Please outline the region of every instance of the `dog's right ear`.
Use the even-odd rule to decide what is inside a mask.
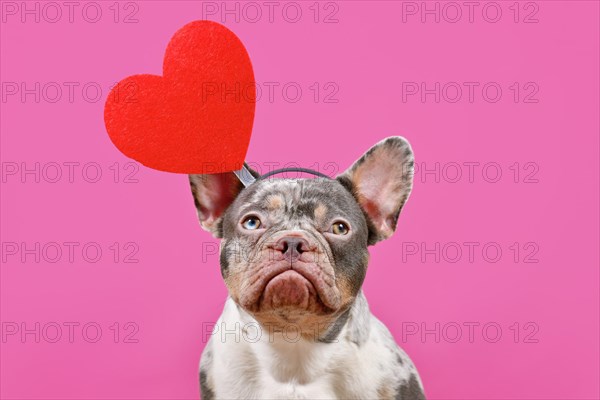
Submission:
[[[218,238],[222,237],[220,227],[223,215],[227,209],[244,187],[243,185],[233,172],[216,174],[190,174],[189,179],[192,193],[196,207],[199,220],[202,227]],[[256,178],[258,174],[246,165],[247,170]]]

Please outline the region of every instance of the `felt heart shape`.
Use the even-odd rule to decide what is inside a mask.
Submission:
[[[149,75],[136,75],[123,79],[112,89],[105,104],[104,117],[107,131],[112,141],[121,152],[148,167],[168,172],[185,173],[216,173],[237,170],[242,167],[249,144],[254,117],[256,93],[253,71],[249,55],[238,37],[224,26],[210,21],[193,21],[177,31],[168,44],[163,63],[163,76]]]

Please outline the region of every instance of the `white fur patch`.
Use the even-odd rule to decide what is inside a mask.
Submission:
[[[215,398],[234,399],[376,399],[381,397],[379,389],[407,380],[417,371],[404,352],[394,353],[389,349],[397,347],[391,335],[382,323],[369,313],[363,322],[369,325],[370,331],[368,340],[359,347],[348,338],[347,326],[343,328],[335,343],[322,343],[296,338],[293,333],[271,333],[266,329],[260,330],[256,321],[241,309],[229,298],[211,338],[212,361],[205,371],[211,377]],[[403,365],[399,369],[397,365],[398,353],[403,356]]]

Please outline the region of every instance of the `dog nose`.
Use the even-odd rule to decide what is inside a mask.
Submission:
[[[293,237],[284,237],[278,240],[275,246],[275,250],[279,251],[285,256],[293,259],[298,258],[301,254],[305,252],[310,251],[310,247],[308,241],[300,237]]]

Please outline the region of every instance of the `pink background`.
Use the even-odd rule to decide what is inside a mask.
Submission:
[[[295,104],[276,91],[272,103],[266,96],[258,101],[254,132],[247,159],[262,166],[292,162],[315,169],[333,161],[342,171],[373,144],[388,135],[402,134],[412,142],[418,163],[432,170],[439,162],[441,177],[417,172],[414,192],[402,215],[397,235],[371,249],[372,259],[364,289],[372,309],[418,365],[429,399],[599,399],[598,119],[599,115],[598,1],[544,1],[520,5],[519,22],[514,22],[513,2],[499,2],[503,14],[496,24],[483,19],[481,1],[470,23],[466,7],[459,22],[403,14],[406,3],[392,1],[320,3],[317,24],[312,2],[298,2],[303,14],[298,23],[286,22],[279,7],[270,23],[264,2],[259,22],[228,15],[226,23],[242,40],[252,56],[257,82],[297,82],[304,94]],[[3,0],[1,35],[1,81],[42,87],[50,82],[79,82],[71,103],[66,88],[57,103],[48,101],[56,92],[47,92],[37,104],[33,96],[8,95],[4,86],[1,106],[2,216],[1,320],[5,337],[1,344],[1,397],[8,399],[86,398],[93,399],[198,399],[197,367],[207,328],[219,315],[227,292],[220,278],[217,256],[208,254],[216,241],[198,227],[186,177],[140,168],[135,183],[123,183],[127,159],[114,148],[105,132],[102,118],[104,98],[111,84],[133,73],[161,73],[163,51],[171,35],[187,22],[203,18],[204,3],[191,1],[138,1],[135,24],[122,21],[136,6],[119,2],[120,14],[115,24],[113,2],[98,2],[103,13],[99,23],[85,22],[80,2],[70,23],[66,7],[56,24],[6,12]],[[410,96],[403,102],[402,82],[449,83],[480,82],[472,103],[465,97],[453,104],[444,98]],[[52,250],[50,243],[79,242],[71,263],[65,253],[56,263],[47,262],[55,252],[22,258],[6,250],[12,242],[34,248],[36,242]],[[71,183],[64,165],[58,182],[6,174],[12,166],[34,168],[37,161],[54,177],[51,163],[80,162]],[[102,259],[94,264],[83,259],[80,248],[91,241],[102,248]],[[83,180],[81,168],[86,162],[100,164],[102,177],[96,184]],[[496,104],[482,98],[481,86],[494,81],[504,90]],[[83,99],[80,89],[88,82],[98,83],[104,92],[98,102]],[[7,335],[8,330],[23,323],[27,329],[48,326],[37,344],[34,335]],[[86,323],[97,323],[103,331],[97,343],[89,343],[80,331]],[[138,245],[137,263],[122,263],[128,241]],[[485,163],[497,163],[503,176],[493,184],[494,170],[481,174]],[[413,245],[435,249],[436,242],[444,252],[410,254]],[[64,323],[80,323],[71,344]],[[494,328],[482,333],[485,324],[501,327],[502,336],[493,344]],[[62,337],[52,344],[53,323],[63,326]],[[464,242],[479,242],[470,262]],[[516,104],[509,86],[518,81],[521,92]],[[524,96],[537,86],[536,103],[525,103]],[[337,87],[336,103],[323,102],[325,96]],[[315,103],[310,86],[318,81],[321,92]],[[111,165],[117,162],[122,173],[115,184]],[[122,248],[116,263],[110,245],[116,242]],[[440,339],[432,333],[421,337],[421,327],[434,332],[438,322]],[[470,182],[466,164],[479,163]],[[120,323],[118,344],[109,328]],[[538,23],[524,23],[525,16],[534,12]],[[124,338],[137,325],[134,344]],[[325,16],[333,12],[338,23],[324,23]],[[463,249],[463,256],[452,263],[457,245]],[[478,324],[470,341],[466,324]],[[491,262],[496,247],[503,251],[499,261]],[[512,165],[518,162],[520,173],[516,184]],[[481,249],[490,242],[493,246],[485,258]],[[457,164],[463,177],[453,184]],[[462,337],[455,342],[456,326],[462,327]],[[454,10],[446,8],[446,19],[454,17]],[[419,334],[407,334],[407,329],[418,327]],[[520,334],[515,343],[515,322]]]

